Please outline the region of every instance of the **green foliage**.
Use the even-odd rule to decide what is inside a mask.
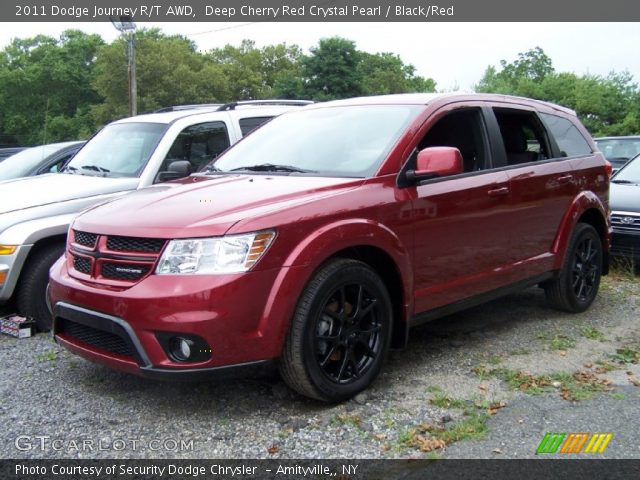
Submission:
[[[578,75],[566,72],[558,73],[554,70],[551,60],[541,48],[537,47],[524,53],[520,53],[515,61],[508,63],[505,59],[500,62],[500,71],[492,66],[487,67],[482,78],[476,87],[477,91],[519,95],[548,101],[574,109],[585,126],[594,136],[615,135],[627,135],[640,133],[640,91],[629,72],[618,73],[612,72],[605,77],[594,75]]]
[[[98,35],[89,35],[76,30],[67,30],[57,39],[41,35],[25,39],[14,39],[0,54],[0,143],[39,144],[57,140],[66,140],[82,138],[95,129],[89,112],[91,105],[100,102],[100,97],[92,87],[92,81],[95,75],[94,64],[97,52],[104,42]]]

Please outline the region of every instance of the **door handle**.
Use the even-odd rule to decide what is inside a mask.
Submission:
[[[558,177],[556,179],[558,183],[562,184],[566,184],[570,182],[573,178],[573,175],[569,174]]]
[[[496,197],[501,196],[508,195],[510,191],[509,187],[504,186],[506,187],[501,187],[489,190],[487,193],[490,196]]]

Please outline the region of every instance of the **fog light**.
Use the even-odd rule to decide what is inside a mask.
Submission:
[[[171,353],[176,360],[184,362],[190,360],[192,353],[192,347],[195,343],[191,340],[180,337],[175,337],[171,343]]]

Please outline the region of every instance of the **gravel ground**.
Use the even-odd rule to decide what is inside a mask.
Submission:
[[[561,314],[547,307],[541,290],[533,288],[412,330],[410,344],[405,351],[392,352],[383,373],[371,389],[340,405],[322,405],[291,393],[277,377],[212,383],[184,384],[159,383],[115,372],[73,356],[55,345],[47,334],[20,340],[0,335],[0,423],[0,458],[474,458],[532,458],[545,432],[612,432],[614,436],[604,454],[605,458],[640,458],[640,440],[637,434],[637,413],[640,402],[640,279],[619,274],[606,278],[597,301],[589,311],[580,315]]]

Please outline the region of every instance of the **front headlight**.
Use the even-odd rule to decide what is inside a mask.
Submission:
[[[246,272],[257,262],[266,251],[275,236],[275,232],[270,231],[210,238],[199,238],[174,240],[170,241],[160,259],[155,274],[218,274]]]

